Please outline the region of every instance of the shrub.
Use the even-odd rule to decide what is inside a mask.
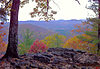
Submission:
[[[64,48],[70,48],[82,50],[86,51],[90,53],[96,53],[97,46],[96,48],[95,44],[89,43],[88,41],[84,41],[80,40],[77,36],[75,36],[71,38],[66,41],[63,47]],[[83,37],[85,34],[82,34]],[[89,38],[90,39],[88,35],[87,38]]]
[[[30,48],[30,47],[33,43],[35,39],[35,37],[33,37],[34,32],[32,32],[28,29],[24,30],[26,31],[23,31],[21,35],[23,36],[18,38],[20,38],[19,41],[20,44],[18,45],[19,53],[19,54],[23,54],[28,52]]]
[[[55,47],[54,48],[58,47],[62,47],[64,44],[66,40],[66,36],[57,34],[53,34],[55,35],[50,35],[46,37],[42,40],[40,41],[44,42],[49,48]]]
[[[38,40],[39,39],[36,39],[33,44],[34,45],[31,45],[29,52],[32,53],[45,52],[48,48],[43,42]]]

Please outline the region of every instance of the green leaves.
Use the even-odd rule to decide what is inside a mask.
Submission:
[[[31,31],[29,29],[25,29],[27,30],[22,32],[22,38],[23,36],[22,40],[19,39],[20,44],[19,45],[19,53],[22,54],[27,53],[30,48],[30,46],[31,46],[35,39],[32,35],[33,35],[33,32],[29,32]]]
[[[62,47],[63,46],[65,41],[66,41],[66,36],[62,35],[55,34],[53,35],[50,36],[50,35],[44,38],[42,41],[43,42],[50,48],[55,47]]]
[[[100,40],[93,40],[92,44],[93,43],[94,44],[98,44],[100,41]]]

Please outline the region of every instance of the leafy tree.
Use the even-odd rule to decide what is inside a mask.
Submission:
[[[50,48],[53,47],[62,47],[66,39],[66,36],[62,35],[55,34],[53,35],[50,36],[50,35],[44,38],[42,41],[43,42]]]
[[[94,44],[96,44],[96,46],[98,46],[97,52],[99,55],[100,49],[100,0],[89,0],[90,4],[90,6],[86,7],[91,10],[95,13],[95,16],[91,17],[86,20],[88,21],[83,23],[85,26],[88,25],[91,27],[85,27],[85,30],[84,27],[80,27],[79,25],[80,28],[79,27],[78,30],[75,31],[80,32],[84,32],[86,34],[90,36],[91,36],[92,39],[88,41]],[[79,36],[80,38],[84,38],[85,37]],[[84,39],[82,40],[86,40],[88,39]],[[81,30],[79,29],[82,28],[81,29]],[[83,31],[83,30],[84,30],[85,31]]]
[[[11,57],[14,58],[18,58],[18,52],[17,48],[18,44],[18,15],[20,5],[21,7],[26,4],[29,3],[29,0],[25,0],[21,2],[20,0],[1,0],[0,3],[4,4],[1,6],[4,6],[4,9],[8,9],[10,3],[10,9],[9,7],[10,11],[10,21],[9,34],[8,41],[8,45],[6,53],[3,58]],[[45,18],[44,19],[47,21],[53,19],[53,14],[56,14],[56,12],[52,10],[50,11],[48,10],[52,7],[49,6],[49,2],[51,1],[48,0],[35,0],[35,1],[35,3],[37,3],[36,9],[35,7],[34,10],[31,14],[32,18],[33,17],[39,16],[44,18],[42,18],[41,19]],[[34,1],[34,0],[31,0],[33,1]]]
[[[3,22],[8,20],[7,17],[8,16],[10,15],[11,6],[12,6],[11,0],[0,0],[0,20],[3,21]]]
[[[16,57],[14,58],[18,57],[17,49],[18,43],[18,19],[19,5],[21,4],[22,7],[23,5],[29,3],[29,0],[25,0],[20,3],[20,0],[1,0],[0,3],[4,4],[5,8],[7,8],[10,2],[11,4],[11,6],[10,11],[11,9],[10,14],[11,12],[10,19],[10,23],[9,32],[8,45],[6,53],[3,58],[12,57],[12,58]],[[31,13],[31,16],[34,17],[38,16],[42,16],[43,18],[40,18],[40,20],[44,18],[46,20],[47,21],[55,18],[53,18],[53,14],[56,14],[56,12],[51,10],[51,11],[52,12],[48,11],[51,7],[49,5],[49,0],[35,0],[36,3],[37,3],[37,5],[35,9],[34,7],[34,12]],[[33,0],[31,0],[33,1],[35,1]],[[52,14],[49,14],[50,13]]]
[[[90,43],[87,41],[83,41],[78,38],[76,37],[78,36],[75,36],[71,38],[66,41],[63,47],[66,48],[70,48],[83,50],[88,52],[95,53],[96,53],[97,46],[96,48],[95,44]],[[91,39],[90,36],[86,35],[87,34],[82,34],[82,36],[85,36],[89,39]]]
[[[99,41],[97,36],[98,36],[98,33],[97,33],[97,24],[91,23],[90,22],[84,22],[82,24],[76,25],[75,26],[77,29],[71,31],[72,33],[75,33],[78,32],[78,33],[85,33],[85,35],[87,35],[87,36],[78,35],[78,38],[80,38],[81,40],[90,42],[90,43],[93,43],[93,44],[98,44]],[[88,39],[87,36],[91,37],[91,39]],[[94,25],[96,26],[94,27]],[[93,20],[93,19],[92,19]],[[93,22],[93,21],[92,22]],[[93,25],[93,26],[92,25]],[[96,42],[96,43],[95,43]]]
[[[34,33],[32,31],[31,33],[29,29],[25,29],[27,30],[22,32],[22,36],[21,37],[23,38],[19,39],[19,43],[21,44],[17,45],[20,47],[18,47],[19,49],[19,54],[22,54],[27,53],[30,48],[30,47],[33,43],[35,39],[33,36]],[[19,36],[19,38],[20,38],[20,37]]]
[[[88,8],[92,10],[93,10],[96,15],[96,17],[95,18],[91,18],[88,20],[93,22],[92,26],[98,29],[96,30],[97,32],[98,41],[99,40],[100,40],[100,22],[99,24],[100,20],[100,0],[91,0],[89,1],[93,4]],[[98,50],[97,50],[99,53],[100,49],[100,41],[99,41],[98,42]],[[95,26],[95,24],[96,24],[96,25]]]
[[[18,43],[18,14],[20,2],[20,0],[14,0],[12,1],[11,14],[10,21],[9,34],[8,41],[8,45],[6,53],[3,58],[12,57],[14,58],[15,57],[19,58],[18,57],[17,47]]]
[[[77,38],[78,38],[82,41],[86,41],[87,42],[95,45],[94,50],[95,48],[96,53],[99,53],[97,51],[97,47],[100,40],[98,40],[98,34],[97,30],[98,28],[97,27],[97,22],[96,23],[94,22],[93,21],[93,19],[91,19],[92,21],[91,22],[89,22],[90,20],[89,18],[88,22],[83,22],[82,24],[74,26],[78,29],[72,30],[72,33],[78,32],[79,33],[85,33],[81,35],[78,35]],[[95,22],[96,21],[98,20],[96,18]],[[93,22],[94,23],[90,23],[92,22]]]

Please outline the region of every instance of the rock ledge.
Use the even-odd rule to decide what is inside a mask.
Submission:
[[[87,53],[84,51],[77,50],[65,48],[49,48],[47,52],[32,54],[28,54],[20,55],[20,58],[19,59],[17,58],[8,59],[8,61],[6,60],[1,61],[0,64],[0,69],[96,69],[96,67],[100,67],[100,56],[94,55],[96,54],[91,54]]]

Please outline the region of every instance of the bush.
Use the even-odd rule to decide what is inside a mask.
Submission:
[[[40,41],[44,42],[49,48],[55,47],[53,48],[59,47],[63,47],[64,44],[66,40],[66,36],[57,34],[53,34],[55,35],[50,35],[46,37],[42,40]]]
[[[75,36],[71,38],[66,41],[63,47],[64,48],[70,48],[82,50],[86,51],[90,53],[94,53],[95,55],[97,48],[95,45],[96,44],[89,43],[88,41],[84,41],[80,40],[77,36]],[[86,37],[89,38],[89,36]],[[83,34],[82,35],[83,37]],[[84,33],[84,35],[85,35],[85,34]]]
[[[25,31],[23,31],[21,35],[22,35],[22,37],[20,37],[19,42],[20,44],[18,45],[19,54],[24,54],[27,53],[29,51],[31,45],[32,45],[35,39],[35,37],[33,37],[34,32],[31,32],[29,29],[26,29]],[[22,38],[22,39],[21,39]]]
[[[34,45],[31,45],[29,52],[32,53],[45,52],[48,48],[43,42],[38,40],[39,39],[36,39],[33,44]]]

